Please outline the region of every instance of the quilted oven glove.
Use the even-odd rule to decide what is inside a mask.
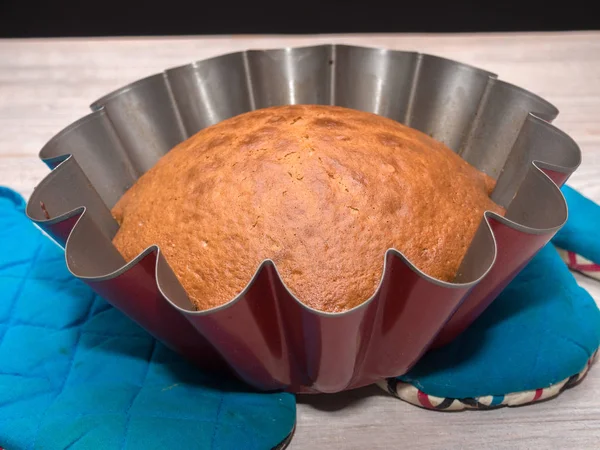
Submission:
[[[87,286],[70,275],[65,264],[63,251],[40,232],[24,215],[24,200],[13,191],[0,187],[0,351],[0,446],[10,450],[37,449],[60,450],[67,449],[270,449],[285,445],[294,427],[296,411],[294,395],[284,393],[256,393],[238,381],[217,379],[190,366],[180,357],[152,339],[146,332],[94,294]]]
[[[600,206],[565,185],[562,189],[569,207],[568,222],[488,308],[465,332],[447,346],[428,352],[408,374],[381,382],[380,386],[402,399],[418,406],[438,410],[485,409],[497,407],[520,405],[550,398],[581,381],[593,361],[600,342],[600,312],[593,298],[577,284],[568,268],[600,279],[600,241],[597,234],[600,227]]]
[[[7,298],[0,303],[0,423],[0,443],[7,448],[110,448],[118,446],[122,448],[234,448],[244,441],[244,448],[271,448],[287,440],[294,426],[295,410],[294,397],[284,394],[256,394],[232,380],[222,384],[192,368],[145,333],[67,274],[62,253],[24,219],[22,199],[9,190],[0,191],[0,224],[6,232],[0,237],[0,288]],[[592,299],[577,285],[550,245],[536,258],[482,317],[454,343],[445,348],[428,354],[409,375],[383,383],[389,390],[414,403],[425,398],[431,407],[458,409],[455,405],[501,405],[509,396],[484,394],[535,389],[534,398],[548,397],[550,391],[537,388],[552,385],[555,392],[581,378],[586,363],[599,343],[600,317]],[[578,226],[577,217],[586,217],[597,223],[598,211],[573,191],[564,188],[572,211],[568,225],[555,242]],[[580,256],[594,258],[590,253],[581,251]],[[518,395],[532,399],[530,391]]]

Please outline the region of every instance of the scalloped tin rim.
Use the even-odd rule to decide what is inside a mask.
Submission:
[[[127,92],[133,89],[138,86],[151,82],[158,78],[165,78],[165,72],[158,72],[158,73],[139,79],[113,91],[101,97],[97,100],[90,104],[90,108],[95,112],[101,110],[105,104],[115,97]]]
[[[295,302],[307,310],[320,315],[331,317],[345,315],[367,307],[379,293],[386,274],[388,255],[393,255],[399,258],[412,270],[422,278],[438,286],[452,289],[469,288],[478,284],[489,272],[495,263],[497,255],[496,239],[489,222],[490,217],[514,229],[531,234],[542,234],[556,230],[563,226],[567,219],[568,209],[562,192],[558,189],[560,196],[564,203],[565,218],[560,224],[548,229],[538,229],[525,226],[503,217],[491,211],[484,211],[485,224],[494,244],[494,253],[491,263],[479,277],[471,282],[461,283],[455,283],[443,281],[430,276],[419,269],[401,252],[393,247],[384,252],[384,262],[381,277],[376,289],[371,296],[353,308],[340,312],[330,312],[317,310],[302,302],[289,288],[281,276],[274,261],[267,259],[262,261],[245,287],[234,297],[229,301],[221,305],[203,311],[186,310],[175,304],[164,292],[161,286],[157,271],[161,252],[160,247],[156,245],[149,246],[134,258],[118,269],[106,275],[93,277],[89,276],[78,276],[73,273],[69,261],[66,261],[69,271],[78,278],[95,282],[108,280],[116,277],[126,272],[151,253],[156,253],[156,259],[155,274],[158,288],[167,301],[175,308],[184,313],[199,316],[208,315],[214,312],[224,310],[234,305],[249,291],[263,269],[267,266],[272,266],[276,272],[278,277]],[[56,223],[80,214],[75,227],[87,209],[83,206],[51,219],[36,222],[41,223]],[[556,187],[552,180],[536,166],[540,174]],[[65,255],[69,250],[70,234],[65,246]]]
[[[89,113],[73,122],[62,129],[47,141],[38,153],[38,157],[45,162],[59,159],[62,156],[47,158],[43,157],[44,152],[49,148],[57,141],[62,137],[72,131],[90,121],[94,120],[100,115],[105,114],[103,106],[100,108]],[[65,160],[72,155],[67,154],[63,156]],[[38,184],[38,187],[41,186],[44,180]]]
[[[393,248],[386,250],[381,278],[373,295],[352,309],[340,312],[319,311],[301,302],[289,289],[281,277],[274,262],[269,259],[262,261],[246,286],[232,299],[222,305],[203,311],[192,311],[181,308],[174,303],[164,294],[157,275],[159,259],[161,252],[157,245],[150,246],[125,265],[109,274],[93,277],[79,277],[73,273],[67,258],[67,264],[72,274],[78,278],[93,281],[102,281],[116,277],[125,272],[151,253],[156,253],[156,261],[155,274],[160,292],[171,305],[186,314],[199,315],[206,315],[232,306],[249,290],[262,270],[267,266],[271,265],[285,288],[294,300],[304,308],[314,313],[325,316],[338,316],[347,314],[368,306],[377,295],[385,277],[388,255],[392,254],[398,257],[422,278],[438,286],[450,288],[462,288],[475,286],[487,275],[496,261],[497,251],[496,240],[488,219],[493,218],[513,229],[530,234],[542,234],[555,231],[564,225],[568,216],[566,201],[557,185],[541,170],[540,166],[550,169],[564,170],[568,168],[536,160],[531,163],[535,168],[553,187],[559,194],[565,214],[564,220],[558,225],[545,229],[530,228],[489,211],[484,212],[484,218],[494,246],[492,262],[478,278],[466,283],[453,283],[434,278],[426,274],[415,266],[399,251]],[[378,50],[385,53],[415,54],[419,59],[430,58],[450,63],[462,68],[487,76],[544,104],[558,113],[558,109],[551,103],[539,96],[518,86],[497,79],[497,75],[479,68],[445,58],[424,53],[338,44],[325,44],[314,46],[277,48],[267,49],[252,49],[224,54],[167,69],[162,72],[145,77],[111,92],[91,104],[92,112],[72,123],[52,137],[40,150],[40,155],[60,137],[81,125],[105,113],[104,104],[113,98],[138,86],[152,81],[160,77],[167,78],[169,72],[192,69],[203,63],[214,59],[272,51],[286,51],[328,47],[334,50],[339,47],[369,50]],[[35,222],[41,224],[53,224],[80,214],[75,227],[87,210],[84,205],[48,220],[36,220],[30,216],[28,202],[27,215]],[[568,139],[574,146],[578,148],[573,139],[564,132],[531,112],[528,114],[541,120],[553,131]],[[55,170],[60,170],[61,164],[74,156],[67,154],[57,167],[38,184],[36,190],[42,188]],[[70,233],[65,246],[65,259],[71,235]],[[581,161],[581,155],[579,151],[577,164],[573,169],[577,168]],[[63,157],[60,156],[46,159],[45,161],[58,160]]]
[[[169,73],[193,69],[202,64],[218,59],[236,56],[246,58],[248,55],[273,52],[290,52],[294,50],[305,50],[321,48],[328,48],[335,52],[336,48],[342,47],[350,49],[375,50],[384,53],[415,55],[419,60],[423,60],[424,58],[441,61],[452,64],[456,67],[476,73],[494,79],[498,79],[498,75],[474,66],[458,61],[427,53],[372,47],[343,44],[337,44],[323,44],[312,46],[289,47],[273,48],[254,48],[217,55],[204,59],[181,65],[175,66],[137,80],[122,87],[114,90],[103,96],[91,103],[90,108],[94,110],[98,110],[105,104],[115,97],[143,84],[161,76],[168,78]],[[553,105],[535,94],[525,90],[522,90],[527,94],[544,102],[556,109]]]
[[[500,79],[496,79],[496,82],[501,83],[505,86],[518,92],[522,95],[526,96],[539,102],[549,109],[556,116],[560,113],[559,109],[553,104],[539,95],[532,92],[526,89],[509,82]],[[535,116],[535,112],[528,113]]]

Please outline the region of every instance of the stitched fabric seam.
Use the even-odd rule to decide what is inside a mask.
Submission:
[[[6,264],[4,264],[0,265],[0,270],[5,270],[12,267],[18,266],[25,265],[30,262],[30,258],[25,258],[27,259],[16,261],[12,261]],[[3,277],[6,277],[17,278],[21,279],[23,277],[15,276],[11,276],[3,275]]]
[[[45,282],[54,283],[57,281],[69,282],[76,286],[85,287],[87,286],[81,284],[78,280],[74,278],[70,275],[65,274],[64,276],[58,276],[54,278],[47,278],[36,276],[32,277],[28,277],[28,280],[38,281]],[[9,279],[22,279],[22,276],[14,275],[8,275],[4,274],[0,276],[0,278]],[[43,263],[45,261],[36,261],[39,263]],[[0,270],[4,270],[6,268],[0,267]]]
[[[10,324],[10,326],[20,326],[38,328],[51,331],[61,331],[66,329],[75,327],[80,326],[86,323],[90,319],[83,319],[83,321],[77,321],[77,323],[60,328],[51,327],[42,325],[32,324],[26,322],[16,321]],[[91,334],[106,338],[121,337],[131,338],[148,339],[146,333],[142,334],[117,334],[105,333],[97,331],[91,330],[79,330],[85,334]]]
[[[122,439],[120,449],[125,449],[128,442],[129,432],[129,426],[131,419],[131,409],[142,391],[146,380],[150,371],[156,348],[156,340],[152,338],[152,344],[148,361],[146,371],[142,379],[141,386],[133,397],[127,409],[126,416],[126,420],[124,434]]]
[[[63,392],[71,373],[81,337],[83,333],[81,329],[81,325],[78,325],[78,331],[76,340],[73,346],[74,350],[71,354],[67,372],[63,378],[63,382],[58,392],[53,399],[51,404],[55,402],[56,400]],[[38,422],[34,433],[34,437],[33,444],[31,448],[35,448],[37,441],[39,437],[39,433],[42,424],[46,416],[49,406],[48,406],[42,415]],[[95,292],[88,306],[88,309],[84,323],[88,320],[92,313],[93,305],[98,297]]]
[[[212,423],[216,421],[216,419],[210,419],[200,418],[193,416],[189,416],[189,417],[165,414],[147,414],[141,413],[136,415],[136,417],[145,418],[151,418],[168,419],[188,421],[193,422]],[[77,419],[95,416],[115,415],[119,415],[123,414],[122,411],[108,411],[104,412],[84,413],[74,416]],[[25,416],[11,417],[0,418],[0,423],[9,421],[25,419],[32,417],[29,415]],[[73,416],[67,415],[68,420],[72,420]]]
[[[8,331],[14,323],[14,312],[18,299],[21,295],[29,276],[35,265],[41,251],[42,244],[38,241],[38,245],[35,251],[28,269],[26,273],[18,287],[13,297],[12,302],[9,308],[8,315],[7,327],[3,334],[0,338],[0,344],[4,342],[4,339]]]
[[[224,392],[221,396],[221,398],[218,406],[217,413],[215,420],[215,425],[213,431],[209,448],[214,450],[215,446],[215,442],[218,430],[220,424],[220,420],[222,408],[224,401],[225,396]]]

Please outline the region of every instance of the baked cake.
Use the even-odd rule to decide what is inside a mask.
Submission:
[[[273,259],[286,286],[304,303],[318,310],[336,312],[355,307],[373,295],[381,279],[386,249],[397,248],[422,272],[438,279],[452,281],[486,210],[505,212],[489,198],[496,181],[468,164],[444,145],[425,134],[384,117],[341,107],[309,105],[270,107],[239,115],[200,131],[168,152],[124,194],[112,211],[121,228],[113,239],[116,247],[128,261],[149,246],[157,243],[196,307],[202,311],[228,302],[245,287],[263,260]]]

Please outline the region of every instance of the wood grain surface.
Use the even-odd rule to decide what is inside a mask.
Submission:
[[[44,143],[63,127],[89,112],[88,105],[102,95],[127,83],[170,67],[220,54],[248,48],[266,48],[336,42],[426,52],[468,63],[499,74],[500,78],[535,92],[555,104],[561,112],[555,124],[573,137],[583,150],[583,164],[568,183],[600,203],[600,32],[574,32],[570,33],[427,35],[282,36],[259,37],[255,36],[175,38],[26,40],[0,40],[0,184],[10,186],[27,197],[48,170],[36,157]],[[411,448],[436,449],[461,448],[600,448],[600,371],[596,365],[582,384],[553,400],[529,406],[481,412],[439,413],[417,408],[395,399],[374,387],[336,395],[299,397],[298,426],[290,449],[363,449]],[[600,283],[577,276],[578,281],[599,301]]]

